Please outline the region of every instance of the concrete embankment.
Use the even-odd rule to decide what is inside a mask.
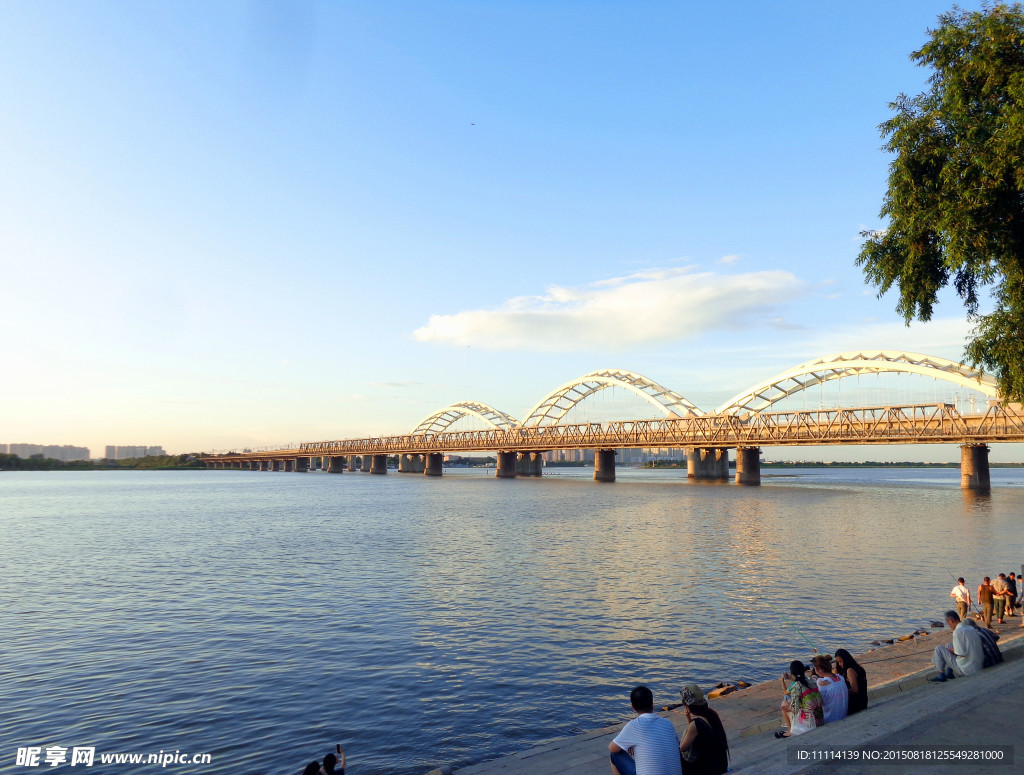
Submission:
[[[730,738],[731,771],[768,775],[798,773],[854,773],[862,770],[848,765],[791,764],[786,753],[789,746],[864,746],[1013,745],[1019,735],[1019,724],[998,725],[998,719],[1019,719],[1024,711],[1024,633],[1015,616],[1004,625],[992,625],[1000,634],[1000,645],[1007,662],[971,677],[933,685],[926,680],[935,673],[930,660],[935,646],[951,641],[951,631],[936,629],[907,641],[884,646],[856,656],[868,672],[869,708],[861,713],[796,738],[776,740],[772,733],[782,725],[778,709],[783,690],[776,679],[710,701],[720,715]],[[607,746],[623,724],[617,724],[456,770],[455,775],[609,775]],[[916,765],[912,769],[915,775],[938,773],[1005,773],[1022,771],[1024,747],[1017,763],[965,767],[959,764]],[[907,765],[872,765],[867,770],[878,775],[908,771]],[[663,712],[682,734],[687,722],[681,710]],[[656,697],[658,703],[677,699]],[[446,768],[429,775],[452,772]]]

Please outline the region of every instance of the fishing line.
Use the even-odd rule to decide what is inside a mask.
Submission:
[[[760,600],[765,603],[777,614],[796,632],[804,639],[816,654],[820,654],[824,653],[815,646],[787,617],[765,598],[761,597],[755,597],[755,599]]]

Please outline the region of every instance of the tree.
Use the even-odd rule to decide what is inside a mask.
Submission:
[[[896,114],[880,126],[886,150],[894,154],[880,216],[889,222],[884,230],[862,232],[866,240],[857,259],[869,282],[878,287],[880,296],[896,285],[900,293],[897,309],[907,321],[931,319],[939,290],[951,283],[963,301],[974,328],[965,348],[965,359],[976,368],[984,368],[999,378],[1004,399],[1024,402],[1024,10],[1020,4],[986,4],[981,11],[967,12],[957,8],[939,17],[940,27],[929,31],[930,40],[910,57],[917,65],[933,68],[928,90],[912,98],[902,94],[889,106]],[[978,292],[987,286],[991,292],[992,309],[982,310]]]

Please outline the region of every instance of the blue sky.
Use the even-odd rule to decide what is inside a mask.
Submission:
[[[956,298],[944,298],[932,323],[904,327],[891,296],[878,300],[853,263],[863,228],[876,228],[888,165],[877,130],[896,94],[923,90],[927,73],[908,61],[949,2],[765,3],[615,2],[561,0],[464,2],[5,2],[0,7],[2,306],[7,318],[0,441],[88,445],[157,443],[177,452],[407,431],[426,414],[458,400],[482,400],[519,417],[553,387],[598,368],[642,372],[709,410],[762,379],[823,354],[855,349],[903,349],[959,359],[969,329]]]

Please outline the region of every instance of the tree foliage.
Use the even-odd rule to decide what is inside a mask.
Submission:
[[[861,234],[867,239],[856,262],[882,295],[895,285],[900,293],[897,309],[907,321],[931,319],[939,290],[952,283],[975,326],[964,355],[973,366],[987,369],[999,379],[1004,399],[1024,401],[1024,10],[1019,3],[985,5],[981,11],[967,12],[957,8],[939,17],[940,27],[929,31],[930,40],[910,57],[919,65],[933,69],[928,90],[912,98],[901,94],[890,106],[895,115],[880,126],[886,150],[894,154],[881,216],[889,222],[886,229]],[[982,305],[979,294],[983,287],[991,292],[991,305]]]

